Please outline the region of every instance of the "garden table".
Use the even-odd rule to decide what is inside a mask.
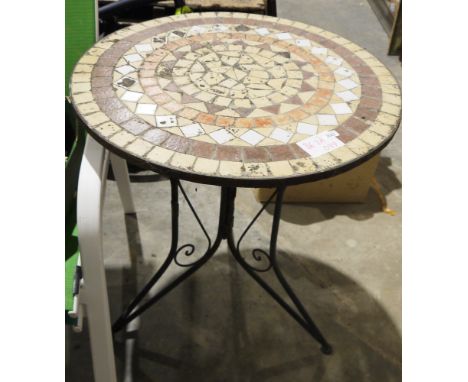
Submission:
[[[399,127],[401,106],[400,91],[396,80],[381,62],[363,48],[333,33],[295,21],[252,14],[216,12],[180,15],[152,20],[117,31],[96,43],[77,63],[71,79],[72,101],[77,113],[94,139],[111,152],[144,168],[156,171],[170,179],[171,190],[172,239],[169,254],[157,272],[113,325],[114,332],[121,329],[207,262],[215,253],[221,242],[225,239],[235,260],[320,344],[323,353],[332,354],[332,348],[315,324],[285,278],[278,263],[276,248],[284,190],[288,186],[331,177],[359,165],[375,155],[387,145]],[[218,230],[214,240],[210,237],[181,185],[181,180],[219,186],[221,194]],[[236,241],[233,234],[236,191],[237,187],[271,187],[277,189]],[[194,244],[178,244],[178,210],[179,190],[187,201],[208,243],[208,249],[202,256],[196,257]],[[269,250],[256,248],[245,255],[241,252],[242,239],[264,209],[273,199],[275,203]],[[186,270],[148,300],[143,299],[170,266],[175,264]],[[293,303],[288,303],[263,279],[262,273],[271,270]]]

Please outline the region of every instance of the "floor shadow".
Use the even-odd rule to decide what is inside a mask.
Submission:
[[[374,214],[382,212],[382,204],[376,191],[370,187],[366,200],[362,203],[284,203],[282,211],[282,220],[301,225],[305,225],[331,219],[338,215],[345,215],[354,220],[360,221],[372,218]],[[385,197],[395,190],[401,189],[402,185],[395,173],[391,168],[392,163],[392,159],[388,157],[381,157],[375,175],[376,179],[380,186],[382,193]],[[265,211],[271,215],[274,213],[274,202],[267,207]]]
[[[133,367],[133,382],[164,381],[225,381],[229,382],[248,381],[353,381],[373,381],[388,382],[401,380],[401,335],[386,312],[367,291],[351,279],[336,270],[318,262],[305,258],[298,253],[288,255],[279,253],[283,272],[321,330],[334,347],[335,353],[331,356],[323,356],[316,342],[269,297],[226,253],[215,257],[197,273],[144,314],[138,334],[138,350],[135,354],[137,365]],[[87,334],[72,338],[72,361],[68,381],[91,380],[91,367]],[[125,339],[117,339],[115,347],[119,375],[123,377],[126,355]],[[110,287],[109,292],[113,318],[118,314],[117,307],[122,305],[120,287]],[[107,279],[121,277],[121,270],[108,270]],[[81,356],[75,357],[79,351]]]

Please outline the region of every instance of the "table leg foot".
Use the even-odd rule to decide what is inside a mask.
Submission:
[[[329,355],[332,354],[332,348],[328,343],[320,331],[311,318],[300,300],[294,292],[281,271],[277,261],[276,247],[278,234],[284,188],[278,188],[257,214],[241,235],[237,244],[234,240],[232,230],[228,236],[228,245],[232,254],[236,260],[249,275],[294,319],[320,344],[322,353]],[[270,243],[270,248],[268,252],[258,248],[251,251],[251,256],[258,264],[253,265],[247,262],[241,254],[239,247],[244,236],[266,207],[271,202],[276,195],[276,201]],[[260,277],[259,273],[266,272],[272,269],[278,281],[292,302],[295,309],[281,298],[277,292]],[[258,265],[262,262],[263,266]]]
[[[332,355],[333,353],[333,349],[331,345],[326,345],[322,346],[320,350],[321,350],[321,352],[325,355]]]

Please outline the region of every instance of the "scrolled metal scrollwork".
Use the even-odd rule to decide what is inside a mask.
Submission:
[[[202,230],[208,242],[208,246],[206,252],[199,258],[193,261],[188,262],[184,262],[179,259],[182,255],[186,258],[190,258],[195,252],[196,248],[194,244],[185,244],[178,248],[175,252],[173,257],[174,261],[178,266],[183,267],[191,267],[196,265],[204,259],[205,255],[209,253],[212,246],[212,242],[203,224],[200,219],[187,195],[180,182],[178,182],[178,186],[180,189],[184,198],[188,204],[198,224]]]
[[[250,254],[257,263],[266,262],[266,265],[263,267],[259,267],[247,262],[244,257],[243,259],[242,257],[244,265],[254,271],[259,272],[266,272],[271,269],[272,265],[273,265],[271,256],[268,252],[260,248],[256,248],[252,250],[251,249]],[[239,255],[241,254],[240,249],[240,244],[243,239],[252,226],[261,214],[271,202],[276,195],[278,191],[275,191],[264,204],[240,236],[235,249]]]
[[[256,248],[251,251],[252,258],[259,263],[263,262],[267,262],[265,267],[258,267],[247,263],[247,265],[253,269],[258,272],[266,272],[271,269],[272,265],[273,265],[272,262],[270,254],[265,251],[265,250],[257,248]]]
[[[188,257],[192,256],[195,251],[195,246],[192,244],[185,244],[177,249],[174,256],[174,262],[179,266],[184,267],[191,266],[192,262],[191,263],[187,263],[181,262],[178,258],[181,253],[185,248],[184,257]]]

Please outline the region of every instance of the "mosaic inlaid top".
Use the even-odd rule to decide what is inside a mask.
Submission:
[[[74,69],[71,80],[72,103],[94,138],[114,152],[155,171],[205,183],[245,186],[274,186],[282,183],[295,184],[336,174],[357,165],[376,153],[388,143],[399,125],[401,105],[400,92],[397,82],[383,64],[361,47],[337,35],[309,25],[284,19],[250,14],[217,12],[174,16],[149,21],[120,30],[101,40],[82,57]]]

